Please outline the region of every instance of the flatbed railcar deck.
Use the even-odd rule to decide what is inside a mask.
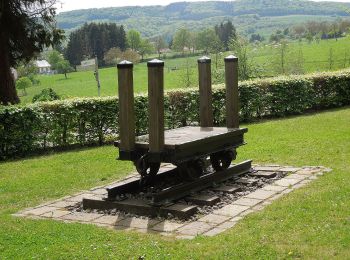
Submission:
[[[189,126],[185,127],[165,131],[164,148],[157,158],[150,159],[150,161],[171,163],[175,165],[178,165],[187,161],[202,158],[211,154],[230,149],[233,149],[245,144],[244,139],[244,134],[249,130],[246,128],[237,128],[231,129],[224,127],[206,127]],[[133,151],[126,151],[120,150],[119,155],[119,160],[128,160],[135,161],[148,152],[149,148],[148,135],[144,135],[142,136],[136,137],[135,148]],[[116,140],[115,146],[119,147],[120,142]]]

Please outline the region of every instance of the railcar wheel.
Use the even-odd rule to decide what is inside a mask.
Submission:
[[[153,178],[158,172],[160,167],[160,163],[150,162],[149,161],[148,154],[145,154],[142,156],[135,162],[134,163],[136,167],[137,171],[141,176],[140,182],[142,186],[143,185],[144,185],[151,182]]]
[[[182,180],[189,181],[193,181],[197,179],[201,176],[202,176],[203,172],[204,163],[203,162],[201,159],[196,159],[198,160],[194,160],[187,162],[186,162],[178,166],[179,174],[179,175]]]
[[[215,171],[221,171],[226,169],[231,165],[232,159],[233,161],[236,157],[236,153],[237,154],[235,150],[228,150],[226,151],[220,152],[210,155],[210,159],[212,166]]]

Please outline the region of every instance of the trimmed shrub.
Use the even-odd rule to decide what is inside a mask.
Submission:
[[[24,156],[30,153],[45,149],[68,147],[74,145],[84,146],[89,145],[100,145],[118,138],[118,97],[106,97],[104,98],[88,98],[70,99],[57,101],[36,103],[23,107],[14,106],[0,107],[0,159],[12,158],[18,156]],[[281,77],[268,79],[240,82],[239,86],[240,106],[240,115],[241,121],[250,121],[254,119],[265,117],[279,117],[303,113],[310,110],[317,110],[350,105],[350,70],[328,73],[314,74],[303,76]],[[199,93],[197,89],[181,89],[173,91],[166,92],[164,101],[165,107],[165,127],[169,129],[189,125],[196,125],[199,121]],[[144,95],[135,96],[136,128],[137,136],[146,133],[148,124],[148,98]],[[223,85],[213,87],[213,98],[214,124],[218,126],[225,124],[225,89]]]

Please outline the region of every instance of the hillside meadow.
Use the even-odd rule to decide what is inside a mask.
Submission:
[[[332,70],[342,69],[350,66],[350,51],[348,50],[350,42],[350,36],[338,39],[322,40],[318,42],[314,41],[311,44],[305,41],[299,42],[291,42],[287,44],[285,61],[287,69],[292,71],[297,61],[295,57],[301,54],[302,65],[296,65],[301,67],[304,73],[308,73]],[[63,74],[53,75],[39,75],[40,84],[27,89],[27,94],[25,97],[20,90],[22,104],[30,103],[34,95],[38,94],[42,89],[51,88],[64,98],[79,97],[88,97],[97,96],[97,87],[94,75],[91,71],[69,73],[66,80]],[[202,55],[187,57],[179,58],[165,58],[165,89],[184,88],[187,74],[186,70],[187,64],[190,68],[190,79],[192,87],[198,85],[197,80],[196,60]],[[249,45],[248,52],[251,63],[258,67],[262,76],[274,76],[280,73],[280,45],[268,44],[270,45],[260,44],[258,45]],[[117,71],[116,67],[100,68],[101,96],[112,96],[117,95]],[[134,66],[134,88],[136,93],[147,92],[147,64],[144,62]],[[222,60],[227,53],[222,53],[218,55],[222,65]],[[215,55],[211,55],[213,62],[212,67],[215,68]]]

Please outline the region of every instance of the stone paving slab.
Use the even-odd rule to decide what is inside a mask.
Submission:
[[[277,185],[287,187],[294,185],[300,182],[302,180],[294,179],[290,179],[284,178],[282,179],[281,179],[275,182],[274,184]]]
[[[191,223],[190,223],[183,226],[176,231],[182,235],[189,235],[194,236],[205,233],[206,232],[213,228],[214,226],[207,223],[196,221]]]
[[[198,235],[202,235],[210,237],[221,234],[228,229],[232,228],[242,219],[247,215],[261,210],[275,201],[296,189],[303,187],[332,169],[308,166],[300,167],[296,167],[273,165],[267,165],[265,166],[254,166],[254,171],[271,172],[282,172],[287,173],[287,176],[270,184],[258,189],[207,215],[200,217],[199,219],[185,222],[178,222],[170,220],[163,220],[140,217],[130,217],[107,215],[94,213],[78,212],[72,212],[67,209],[79,202],[84,198],[102,198],[106,193],[106,187],[124,182],[128,182],[137,178],[137,173],[130,174],[126,179],[114,182],[107,185],[93,188],[88,191],[84,191],[52,201],[30,208],[25,209],[12,215],[16,217],[24,217],[32,219],[50,219],[72,223],[76,222],[81,223],[88,223],[114,230],[123,232],[128,231],[144,233],[155,233],[180,239],[193,239]],[[165,169],[173,168],[172,164],[166,164],[161,166]]]
[[[234,217],[238,215],[248,209],[249,209],[249,206],[243,206],[239,205],[229,204],[220,209],[214,211],[213,213],[218,215]]]
[[[44,206],[43,207],[31,209],[26,211],[22,212],[23,214],[30,215],[39,216],[43,214],[57,210],[57,208],[56,207]]]
[[[199,219],[198,221],[207,223],[212,224],[220,224],[224,222],[229,220],[230,218],[230,217],[219,215],[213,214],[209,214]]]
[[[81,222],[90,222],[94,220],[95,219],[99,218],[102,215],[94,213],[74,212],[76,213],[71,213],[62,217],[63,220],[69,220]]]
[[[42,217],[53,218],[59,218],[64,216],[70,214],[70,211],[66,210],[58,209],[60,210],[54,210],[41,215]]]
[[[256,199],[260,200],[264,200],[267,199],[277,193],[276,192],[276,191],[267,190],[259,189],[245,196],[245,198]]]
[[[262,186],[262,190],[271,191],[281,192],[286,189],[287,189],[287,187],[274,185],[268,185],[263,187]]]
[[[93,220],[94,223],[105,224],[110,225],[114,225],[118,222],[124,219],[123,217],[116,215],[117,216],[109,215],[106,215],[102,216],[98,218]]]
[[[121,226],[134,228],[145,229],[149,229],[153,227],[155,225],[160,222],[159,220],[144,218],[132,217],[134,218],[126,218],[118,222],[117,221],[117,226]]]
[[[263,201],[259,199],[255,199],[243,197],[244,198],[241,198],[235,201],[234,204],[238,205],[247,206],[254,206],[262,202]]]
[[[156,231],[165,232],[173,232],[184,225],[183,223],[179,223],[166,220],[155,225],[152,229]]]

